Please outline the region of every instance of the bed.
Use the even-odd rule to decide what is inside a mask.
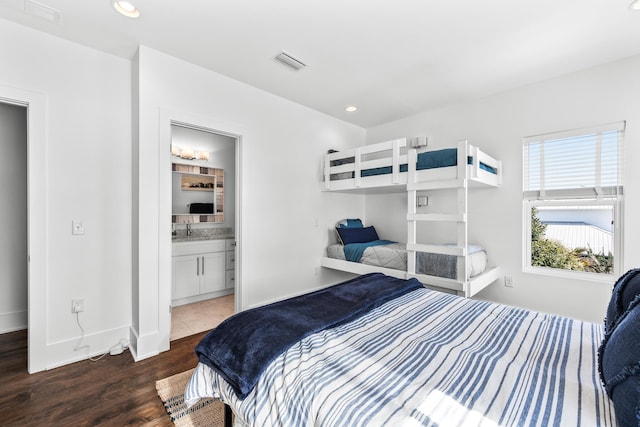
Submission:
[[[184,393],[188,406],[205,397],[219,398],[235,412],[237,426],[372,426],[473,425],[606,426],[621,425],[637,425],[639,374],[628,367],[640,360],[637,343],[640,338],[640,274],[635,276],[635,291],[621,293],[619,280],[607,313],[607,325],[600,325],[488,302],[473,300],[425,289],[415,279],[405,280],[374,273],[302,296],[236,314],[208,334],[195,350],[200,360]],[[281,344],[282,335],[290,335],[291,343]],[[268,352],[271,342],[277,342],[273,354]],[[255,370],[256,359],[262,367]]]
[[[382,241],[383,243],[365,247],[361,253],[357,244],[344,245],[340,244],[332,244],[327,247],[327,257],[333,259],[360,263],[376,267],[388,268],[405,271],[407,270],[407,255],[406,244],[389,241]],[[419,252],[416,255],[416,273],[437,276],[452,279],[456,279],[457,263],[457,256]],[[479,245],[468,245],[466,261],[467,265],[467,280],[484,272],[487,266],[487,252]]]
[[[494,266],[488,266],[488,258],[485,249],[478,245],[467,245],[464,252],[456,253],[457,248],[455,244],[430,245],[434,252],[408,251],[406,244],[380,239],[374,226],[365,226],[360,218],[339,220],[335,225],[338,243],[330,244],[326,250],[326,254],[321,260],[322,266],[358,274],[365,274],[371,272],[381,272],[399,278],[416,277],[424,284],[443,291],[457,293],[463,296],[471,297],[499,277],[500,269]],[[414,273],[408,271],[408,256],[415,256]],[[458,268],[458,262],[465,262],[466,268],[462,269]],[[458,280],[461,270],[467,278]]]

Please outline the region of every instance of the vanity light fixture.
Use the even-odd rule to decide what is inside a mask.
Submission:
[[[210,161],[210,151],[196,151],[190,148],[182,148],[174,144],[171,144],[171,152],[172,156],[178,157],[184,159],[191,160],[198,159],[196,160]]]
[[[188,159],[191,160],[196,158],[196,156],[194,150],[187,148],[183,148],[180,152],[180,157],[184,159]]]
[[[200,151],[196,153],[196,156],[199,161],[200,160],[209,161],[209,152],[207,151]]]
[[[640,11],[640,0],[635,0],[629,5],[629,9],[633,11]]]
[[[347,106],[345,109],[345,111],[350,112],[354,112],[358,110],[359,109],[355,106]]]
[[[128,1],[119,1],[115,0],[117,1],[113,1],[113,8],[121,14],[127,17],[132,18],[137,18],[140,16],[140,12],[133,4]]]

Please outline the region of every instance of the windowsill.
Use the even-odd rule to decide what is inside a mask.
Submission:
[[[523,268],[523,272],[525,273],[562,278],[594,282],[604,284],[611,286],[615,283],[616,279],[615,274],[594,273],[566,270],[551,268],[527,266]]]

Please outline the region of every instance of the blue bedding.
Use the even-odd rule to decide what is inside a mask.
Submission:
[[[370,242],[362,243],[350,243],[344,245],[344,251],[345,257],[348,261],[355,262],[359,262],[364,252],[368,247],[375,246],[397,243],[392,241],[386,240],[375,240]]]
[[[416,167],[417,170],[433,169],[442,167],[457,166],[457,148],[450,148],[448,149],[437,150],[420,153],[419,152]],[[361,170],[361,177],[388,174],[392,173],[392,166]],[[492,174],[497,174],[497,169],[480,162],[480,168]],[[408,169],[407,163],[400,165],[400,172],[406,172]],[[473,158],[468,155],[468,164],[473,165]]]
[[[201,398],[218,397],[232,408],[239,425],[279,427],[302,426],[328,427],[451,426],[616,426],[615,409],[598,377],[596,354],[604,332],[601,325],[456,296],[422,288],[394,299],[354,321],[310,335],[289,348],[269,365],[248,397],[240,400],[218,373],[203,364],[199,364],[185,390],[185,402],[192,406]],[[635,420],[621,425],[637,425]]]
[[[415,279],[405,280],[392,278],[379,273],[372,273],[311,293],[238,313],[225,321],[205,336],[196,347],[195,352],[201,362],[218,372],[233,388],[238,397],[245,398],[255,386],[261,374],[272,361],[295,343],[316,332],[338,326],[359,318],[385,303],[414,290],[422,288],[422,284]]]

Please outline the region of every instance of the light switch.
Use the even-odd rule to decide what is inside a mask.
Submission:
[[[84,235],[85,232],[84,223],[82,220],[72,220],[72,234],[75,235]]]

